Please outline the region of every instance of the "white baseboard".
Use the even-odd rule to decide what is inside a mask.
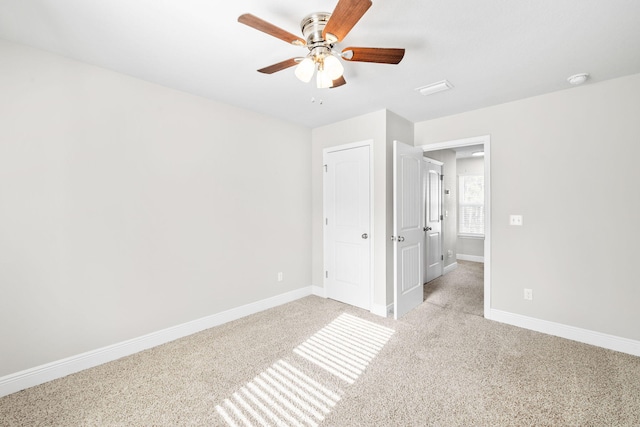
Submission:
[[[320,286],[314,285],[313,284],[311,293],[314,295],[324,298],[327,298],[326,292],[326,288]]]
[[[292,291],[192,321],[98,349],[8,375],[0,378],[0,397],[93,367],[193,334],[268,309],[305,297],[312,294],[313,287],[309,286]]]
[[[457,254],[456,257],[458,260],[469,261],[475,262],[484,263],[484,256],[467,255],[463,254]]]
[[[458,266],[457,262],[455,262],[443,268],[443,275],[455,270],[456,268],[457,270]]]
[[[389,308],[383,305],[372,303],[370,313],[383,317],[388,317]],[[323,298],[327,298],[326,292],[326,288],[316,285],[312,285],[312,294]],[[390,304],[391,310],[393,310],[393,304]]]
[[[535,331],[584,343],[637,356],[640,356],[640,341],[633,340],[616,336],[552,322],[511,313],[495,309],[491,309],[488,319]]]

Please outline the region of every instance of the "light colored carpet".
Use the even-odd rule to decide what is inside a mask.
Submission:
[[[463,304],[465,291],[440,288],[439,293],[433,283],[426,289],[427,301],[399,321],[384,319],[334,301],[311,296],[228,324],[0,399],[0,426],[109,426],[238,425],[276,425],[276,419],[287,425],[368,426],[640,426],[640,358],[492,322],[476,314],[482,307]],[[478,265],[463,265],[451,274],[474,275],[467,270]]]
[[[484,293],[483,281],[484,279],[484,264],[475,262],[457,260],[458,268],[447,274],[433,280],[424,285],[424,300],[440,307],[476,315],[483,316]]]

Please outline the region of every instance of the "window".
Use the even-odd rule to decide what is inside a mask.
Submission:
[[[458,234],[475,235],[484,236],[484,177],[481,175],[467,175],[459,177],[458,230]]]

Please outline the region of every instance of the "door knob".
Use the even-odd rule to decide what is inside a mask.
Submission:
[[[400,236],[398,238],[398,242],[402,242],[406,239],[404,237]]]
[[[363,238],[361,239],[366,239],[368,238],[368,234],[367,233],[363,233],[361,237]]]
[[[427,227],[429,226],[425,227],[424,226],[423,231],[431,231],[432,229],[432,227]]]

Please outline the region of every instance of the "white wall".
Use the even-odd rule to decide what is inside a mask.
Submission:
[[[460,158],[456,160],[456,169],[458,175],[484,175],[484,157],[467,157],[465,158]]]
[[[635,340],[640,340],[640,318],[637,262],[640,231],[638,226],[640,169],[637,165],[640,154],[640,74],[584,86],[439,119],[417,123],[415,129],[415,144],[419,145],[487,134],[491,135],[492,260],[491,264],[492,308],[504,311]],[[524,227],[508,226],[508,214],[523,214]],[[533,288],[534,301],[523,300],[523,288]]]
[[[481,262],[484,255],[484,238],[482,237],[458,236],[456,244],[457,254],[457,259],[461,259],[472,260],[477,262]]]
[[[310,285],[311,235],[310,130],[270,118],[0,40],[0,225],[0,376],[64,358]],[[284,282],[276,282],[278,271],[284,272]]]

